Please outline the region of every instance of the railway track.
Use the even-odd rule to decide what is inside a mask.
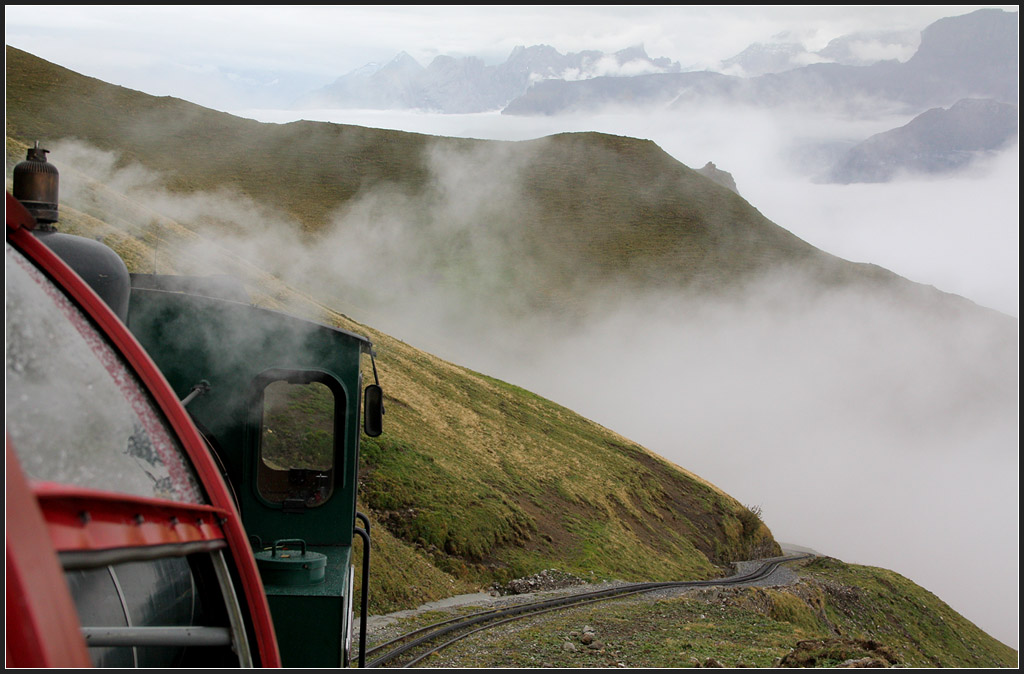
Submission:
[[[676,581],[637,583],[550,599],[533,601],[506,608],[485,610],[435,623],[407,633],[369,649],[360,656],[360,665],[367,667],[413,667],[429,656],[473,634],[514,621],[561,609],[630,596],[663,589],[731,585],[740,585],[764,579],[770,575],[783,563],[805,558],[810,555],[793,555],[769,560],[753,571],[724,578],[699,581]]]

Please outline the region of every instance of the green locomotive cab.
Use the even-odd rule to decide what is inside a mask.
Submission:
[[[372,345],[365,337],[249,304],[244,293],[216,278],[133,275],[127,325],[158,365],[207,440],[233,492],[260,571],[271,610],[283,665],[290,667],[347,666],[352,641],[353,536],[363,535],[364,580],[367,576],[369,537],[357,524],[356,498],[360,425],[371,435],[380,434],[382,409],[380,389],[376,382],[363,390],[361,368],[363,354],[372,356]],[[359,408],[366,407],[362,425]]]

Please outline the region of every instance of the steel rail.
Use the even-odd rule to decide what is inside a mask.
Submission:
[[[408,640],[412,640],[368,662],[366,667],[379,667],[401,656],[414,648],[460,630],[486,623],[430,649],[401,666],[409,668],[427,657],[472,634],[510,622],[560,609],[619,598],[663,589],[742,584],[765,578],[775,571],[781,564],[805,558],[810,555],[796,555],[769,560],[752,572],[716,579],[693,581],[670,581],[629,584],[603,590],[588,592],[551,599],[528,602],[507,608],[486,610],[434,623],[402,635],[378,645],[367,651],[367,655],[378,652],[392,645]]]

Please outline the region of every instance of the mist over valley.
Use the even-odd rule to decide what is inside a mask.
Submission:
[[[62,172],[62,199],[87,212],[92,180],[151,208],[153,220],[128,223],[135,236],[150,236],[159,217],[190,224],[197,244],[176,250],[182,267],[214,270],[228,254],[279,277],[362,323],[444,358],[549,398],[637,442],[720,487],[743,503],[760,506],[776,538],[853,562],[892,568],[926,587],[994,636],[1016,648],[1018,547],[1019,149],[1014,138],[941,175],[901,169],[878,183],[830,184],[816,180],[834,160],[870,137],[905,126],[924,110],[887,105],[842,109],[795,101],[769,109],[748,103],[691,101],[645,109],[613,104],[563,115],[527,116],[346,109],[305,110],[297,123],[292,110],[244,109],[234,117],[158,99],[130,98],[130,113],[112,123],[96,114],[122,95],[99,86],[65,100],[80,118],[18,116],[8,123],[8,139],[43,139]],[[709,161],[735,178],[737,194],[692,171]],[[37,94],[20,87],[9,103],[41,111]]]

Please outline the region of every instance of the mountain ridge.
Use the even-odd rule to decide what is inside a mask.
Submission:
[[[872,136],[849,149],[835,164],[824,179],[830,182],[846,184],[857,182],[885,182],[901,172],[932,174],[949,173],[968,165],[976,158],[1003,149],[1015,140],[1018,134],[1018,107],[990,99],[962,99],[948,108],[935,108],[921,113],[904,126]]]
[[[411,251],[383,248],[377,252],[429,275],[431,269],[467,264],[466,255],[485,255],[470,266],[487,278],[481,288],[511,289],[507,279],[521,279],[525,285],[506,295],[506,308],[514,311],[547,309],[573,316],[574,294],[593,295],[608,285],[621,282],[679,288],[692,284],[719,293],[763,269],[794,265],[829,283],[887,283],[900,277],[875,266],[848,262],[818,250],[763,216],[739,195],[678,162],[652,142],[596,133],[562,134],[525,142],[467,140],[319,122],[265,124],[214,111],[171,97],[153,97],[81,76],[8,46],[8,134],[20,139],[52,139],[71,136],[159,172],[172,193],[196,189],[240,189],[266,208],[282,210],[296,220],[305,236],[323,236],[329,227],[358,235],[352,224],[330,225],[337,218],[351,223],[380,197],[369,186],[395,196],[403,235],[422,242]],[[495,247],[499,241],[539,255],[528,269],[517,264],[522,258]],[[466,245],[440,250],[432,240],[453,234]],[[452,202],[451,186],[487,197]],[[495,178],[503,182],[500,192],[487,194]],[[109,109],[123,110],[124,119],[111,117]],[[490,224],[483,230],[475,226],[482,218]],[[477,292],[473,285],[462,285],[463,292]],[[445,283],[464,283],[454,276]]]
[[[1016,13],[984,9],[962,16],[943,19],[925,28],[918,51],[904,64],[891,60],[863,66],[820,63],[750,78],[729,76],[709,77],[710,73],[682,73],[645,75],[643,83],[596,78],[577,82],[550,80],[539,83],[507,106],[502,114],[519,115],[547,115],[596,109],[609,105],[647,106],[681,104],[701,97],[762,106],[793,104],[854,107],[886,101],[920,112],[929,107],[951,105],[961,98],[991,98],[1015,104],[1018,94],[1018,26]]]
[[[587,78],[617,70],[631,73],[640,70],[667,72],[679,71],[679,65],[664,58],[651,59],[641,46],[624,49],[611,54],[591,50],[563,55],[548,45],[516,46],[504,62],[490,67],[477,57],[436,56],[425,68],[404,51],[383,66],[369,64],[340,77],[327,86],[309,93],[296,102],[295,108],[425,109],[450,114],[499,110],[525,91],[531,83],[539,80],[564,77]]]

